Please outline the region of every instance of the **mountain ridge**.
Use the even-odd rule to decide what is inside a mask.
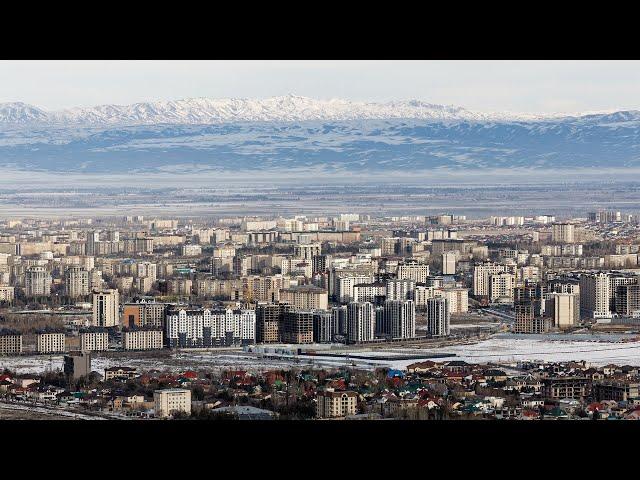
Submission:
[[[233,123],[241,122],[334,121],[388,119],[413,119],[454,122],[461,121],[486,122],[531,121],[549,121],[581,117],[586,115],[556,114],[530,114],[503,112],[477,112],[459,106],[434,104],[418,100],[397,100],[386,102],[361,102],[339,99],[321,100],[291,94],[263,99],[237,98],[225,98],[219,99],[202,97],[137,103],[126,105],[105,104],[87,108],[76,107],[61,110],[51,111],[21,102],[0,103],[0,127],[85,126],[126,126],[168,124],[187,125]]]

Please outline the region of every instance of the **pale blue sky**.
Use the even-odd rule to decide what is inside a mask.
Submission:
[[[369,101],[417,99],[440,104],[453,104],[480,111],[507,111],[537,113],[572,112],[613,109],[640,109],[640,61],[0,61],[0,102],[24,101],[50,110],[76,106],[84,107],[107,103],[124,104],[146,101],[178,99],[192,97],[248,97],[262,98],[290,93],[323,99],[336,98]]]

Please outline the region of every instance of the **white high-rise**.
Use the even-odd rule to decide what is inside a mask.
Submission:
[[[554,223],[552,226],[552,241],[560,243],[573,243],[574,241],[575,225],[568,223]]]
[[[593,274],[585,274],[580,276],[580,306],[581,310],[584,315],[594,319],[611,317],[609,306],[610,288],[609,276],[605,273],[597,273]]]
[[[473,296],[489,296],[490,284],[489,280],[491,275],[505,272],[507,267],[505,265],[489,262],[475,265],[473,273]]]
[[[425,263],[420,263],[413,261],[405,262],[398,265],[397,272],[397,278],[401,280],[405,279],[412,280],[417,283],[426,283],[427,279],[429,275],[429,265]]]
[[[386,300],[384,307],[383,324],[380,330],[381,332],[394,338],[411,338],[415,337],[415,303],[411,300],[402,301],[400,300]]]
[[[93,325],[101,327],[111,327],[119,324],[119,294],[118,290],[106,290],[102,291],[93,291]]]
[[[450,313],[448,303],[448,299],[440,297],[435,297],[427,300],[427,333],[433,336],[445,336],[450,334]]]
[[[442,271],[443,275],[455,275],[456,271],[456,258],[457,256],[455,251],[447,251],[442,253]]]
[[[44,266],[31,266],[26,269],[25,276],[25,295],[28,297],[45,296],[49,296],[51,292],[51,288],[52,280],[51,276]]]
[[[375,337],[375,311],[373,305],[368,302],[351,302],[347,308],[347,334],[349,342],[353,343],[373,340]]]
[[[65,274],[66,292],[69,297],[74,298],[80,297],[88,295],[90,290],[89,281],[89,274],[87,270],[77,265],[72,265],[67,268]]]
[[[416,282],[413,280],[405,279],[403,280],[397,279],[393,280],[389,280],[386,285],[386,296],[387,300],[409,300],[413,299]]]

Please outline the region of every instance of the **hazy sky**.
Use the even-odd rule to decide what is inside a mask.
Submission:
[[[613,109],[640,109],[640,61],[0,61],[0,102],[21,101],[49,109],[110,103],[125,104],[143,101],[166,100],[194,97],[241,97],[262,98],[290,93],[323,99],[338,98],[367,101],[417,99],[440,104],[452,104],[482,111],[511,111],[537,113],[572,112]]]

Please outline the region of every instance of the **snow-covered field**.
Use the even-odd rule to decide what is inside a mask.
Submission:
[[[259,371],[308,366],[324,368],[352,365],[367,369],[385,366],[402,369],[414,362],[430,359],[437,361],[456,359],[479,363],[488,361],[507,363],[525,360],[559,361],[584,360],[594,365],[604,365],[610,363],[640,365],[640,342],[631,341],[634,337],[630,335],[583,334],[528,335],[500,334],[478,343],[443,347],[408,348],[396,347],[372,350],[360,349],[336,349],[330,353],[349,353],[349,357],[282,356],[278,358],[266,358],[239,350],[222,352],[211,351],[177,352],[165,358],[114,356],[96,356],[92,362],[92,370],[102,373],[106,367],[125,366],[135,367],[142,371],[154,369],[176,372],[192,369],[250,369]],[[63,356],[59,355],[50,356],[0,357],[0,368],[8,368],[19,373],[38,373],[47,370],[62,369]],[[433,357],[435,353],[451,353],[450,357]],[[413,358],[397,359],[401,355],[411,355]],[[361,356],[374,357],[369,359],[357,358]]]

